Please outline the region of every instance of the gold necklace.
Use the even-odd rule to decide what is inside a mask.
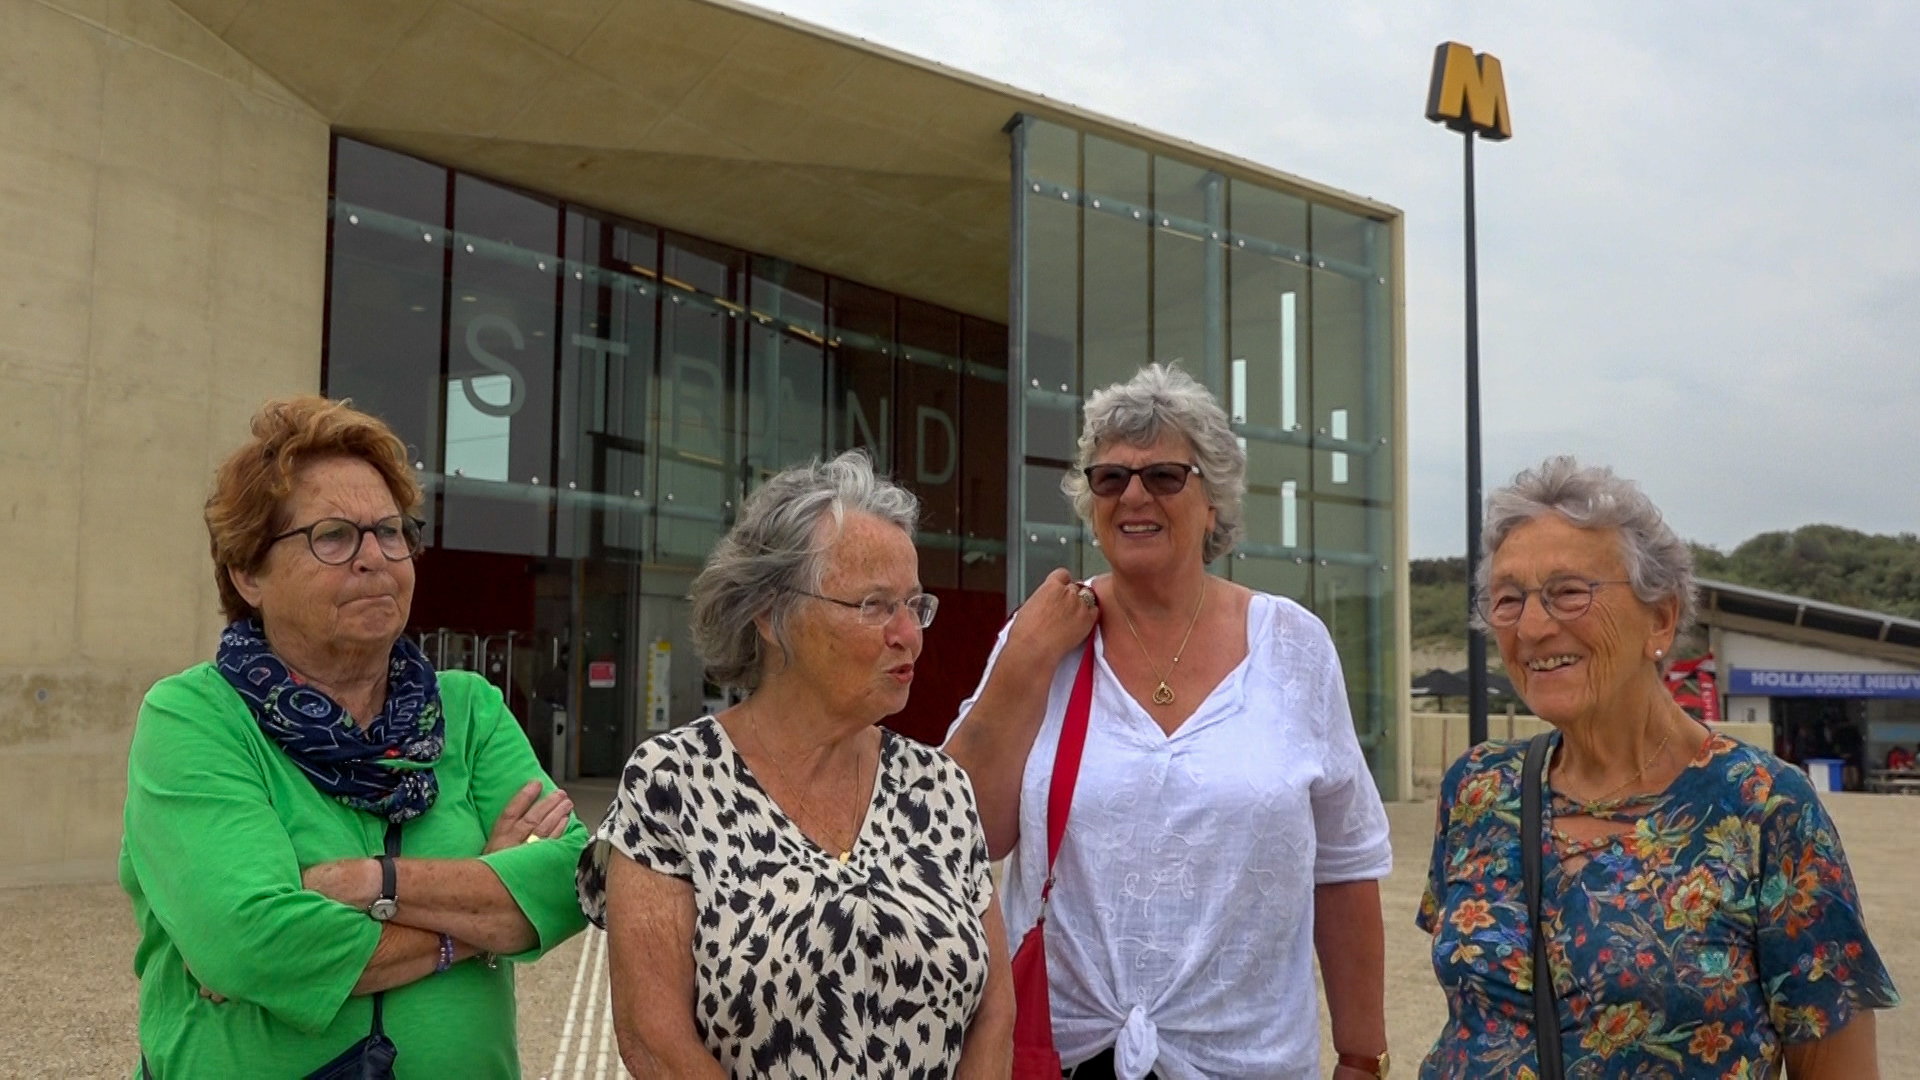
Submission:
[[[1163,674],[1157,666],[1131,620],[1125,604],[1120,605],[1123,619],[1158,680],[1158,684],[1152,695],[1152,702],[1164,707],[1173,703],[1176,695],[1169,685],[1168,680],[1174,672],[1190,640],[1207,593],[1207,580],[1203,577],[1202,589],[1187,631],[1173,657],[1167,671]]]
[[[794,785],[779,759],[768,747],[758,719],[758,714],[749,697],[745,704],[752,721],[754,735],[768,761],[772,763],[784,786],[792,790],[802,809],[806,811],[810,818],[814,816],[813,808],[803,789]],[[837,854],[837,861],[843,865],[849,862],[852,848],[857,842],[861,824],[864,820],[863,808],[856,808],[856,813],[862,813],[860,820],[855,821],[851,829],[851,838],[846,846]],[[853,778],[856,787],[864,756],[863,751],[856,755],[853,772]],[[823,845],[830,848],[838,845]]]
[[[1604,809],[1611,800],[1641,779],[1652,764],[1661,759],[1674,734],[1674,725],[1669,721],[1667,734],[1655,751],[1627,780],[1597,799],[1589,800],[1575,800],[1588,816],[1595,816],[1590,812],[1595,809]]]

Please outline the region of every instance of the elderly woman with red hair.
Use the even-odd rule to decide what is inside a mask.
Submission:
[[[132,741],[120,876],[138,924],[142,1072],[151,1077],[352,1075],[437,1077],[518,1075],[513,964],[530,961],[584,927],[570,873],[587,838],[565,794],[554,789],[497,690],[476,674],[435,672],[404,631],[422,538],[413,513],[422,497],[400,441],[380,420],[319,397],[270,401],[254,418],[251,438],[221,465],[206,516],[225,627],[215,659],[158,682],[144,698]]]

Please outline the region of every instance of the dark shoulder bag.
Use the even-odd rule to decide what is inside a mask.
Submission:
[[[1531,940],[1534,1030],[1536,1038],[1540,1080],[1564,1080],[1558,1009],[1548,956],[1547,939],[1542,919],[1543,771],[1550,750],[1551,732],[1533,736],[1527,747],[1522,768],[1522,862]]]
[[[398,1048],[384,1032],[383,1015],[384,992],[372,994],[372,1024],[368,1035],[307,1076],[304,1080],[394,1080],[394,1065],[398,1055]],[[385,853],[390,859],[400,856],[401,824],[389,823],[385,836]],[[155,1080],[143,1055],[142,1062],[142,1075],[145,1080]]]

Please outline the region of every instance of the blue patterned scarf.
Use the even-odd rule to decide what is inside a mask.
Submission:
[[[395,643],[390,658],[386,704],[363,732],[345,710],[329,696],[299,679],[273,654],[257,618],[234,621],[223,632],[216,659],[217,668],[249,706],[263,732],[282,749],[319,790],[345,804],[399,824],[421,816],[431,807],[439,791],[433,767],[444,746],[444,721],[436,674],[416,644],[404,636]]]

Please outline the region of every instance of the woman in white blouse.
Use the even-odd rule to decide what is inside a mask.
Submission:
[[[1338,658],[1323,624],[1300,605],[1207,575],[1206,564],[1229,553],[1240,533],[1246,458],[1211,393],[1179,369],[1149,365],[1130,381],[1095,393],[1087,403],[1077,465],[1062,484],[1113,570],[1083,586],[1059,570],[1037,589],[1002,635],[978,691],[961,709],[945,748],[971,775],[991,857],[1009,859],[1002,893],[1010,940],[1018,941],[1034,923],[1045,872],[1047,793],[1069,692],[1085,646],[1098,650],[1091,719],[1048,913],[1048,965],[1055,1040],[1071,1077],[1319,1079],[1319,1028],[1312,960],[1317,951],[1327,991],[1340,1080],[1385,1077],[1384,942],[1378,884],[1391,867],[1387,821],[1353,728]]]

